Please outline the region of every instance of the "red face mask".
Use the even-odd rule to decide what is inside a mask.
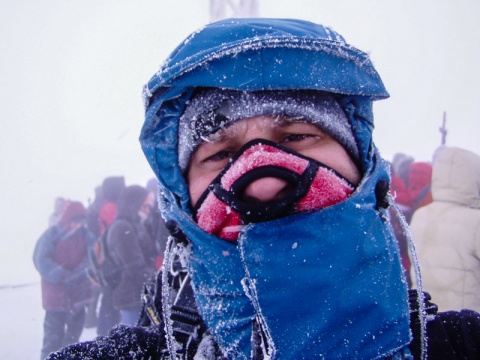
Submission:
[[[213,181],[199,199],[194,208],[194,214],[197,222],[201,228],[207,232],[227,240],[236,241],[243,226],[247,224],[272,220],[297,213],[313,210],[318,210],[338,203],[348,198],[354,192],[354,186],[342,176],[332,169],[317,161],[302,155],[290,149],[267,140],[252,140],[243,146],[235,155],[231,161]],[[274,177],[284,180],[287,184],[286,194],[279,199],[266,202],[251,202],[247,200],[244,194],[246,188],[254,181],[265,177]]]

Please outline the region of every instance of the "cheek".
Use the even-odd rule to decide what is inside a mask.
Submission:
[[[356,166],[347,153],[340,144],[334,143],[326,147],[312,149],[306,152],[302,152],[302,154],[323,163],[338,172],[353,184],[358,185],[360,178],[360,173]]]
[[[341,174],[353,184],[358,185],[361,179],[361,175],[358,169],[354,163],[350,158],[348,155],[346,158],[342,158],[340,163],[341,165],[338,170],[333,167],[336,170]]]
[[[202,176],[191,174],[193,175],[188,177],[188,184],[191,202],[192,208],[196,203],[200,197],[214,179],[216,175],[202,175]]]

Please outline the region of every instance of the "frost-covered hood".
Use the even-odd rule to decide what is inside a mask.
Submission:
[[[327,91],[341,96],[341,104],[347,114],[357,119],[351,122],[358,141],[364,168],[368,168],[370,163],[371,133],[373,126],[371,107],[372,100],[386,98],[388,94],[368,55],[347,44],[341,36],[328,28],[305,21],[280,19],[229,19],[208,25],[185,40],[170,56],[144,88],[144,98],[147,114],[141,137],[142,147],[159,180],[178,197],[185,209],[188,204],[188,190],[178,167],[177,142],[178,118],[182,113],[194,87],[216,87],[247,91],[264,90],[308,89]]]
[[[191,242],[191,255],[188,268],[201,314],[220,346],[233,358],[249,358],[251,325],[253,318],[261,323],[272,349],[277,349],[277,355],[286,358],[310,357],[381,358],[394,354],[410,342],[407,290],[400,264],[399,252],[384,208],[389,178],[388,165],[380,157],[372,141],[373,119],[372,102],[389,96],[366,54],[347,44],[339,34],[323,26],[300,20],[278,19],[227,19],[207,26],[186,39],[171,55],[146,86],[144,90],[146,117],[140,138],[143,150],[160,183],[162,213],[166,219],[176,221]],[[248,91],[305,89],[325,91],[333,93],[349,120],[358,148],[363,179],[350,199],[329,208],[247,226],[240,236],[238,247],[201,230],[191,218],[188,188],[178,162],[178,123],[187,102],[192,96],[195,87],[214,87]],[[298,308],[295,327],[286,324],[294,298],[287,293],[295,289],[316,293],[307,306]],[[276,244],[279,251],[265,257],[258,256]],[[295,285],[278,291],[278,286],[290,283]],[[298,347],[290,346],[297,341],[290,336],[301,337]],[[294,260],[290,251],[297,249],[299,257]],[[316,267],[319,273],[311,276]]]
[[[439,201],[450,202],[473,208],[480,208],[480,157],[473,153],[463,149],[446,147],[440,149],[436,154],[433,167],[432,184],[432,194],[434,201]]]

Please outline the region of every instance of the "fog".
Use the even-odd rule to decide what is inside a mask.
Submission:
[[[93,197],[95,188],[107,175],[124,175],[128,184],[145,184],[153,175],[140,149],[138,138],[143,119],[141,89],[176,45],[190,33],[209,21],[209,0],[180,0],[176,1],[148,0],[133,1],[113,0],[18,0],[2,2],[0,6],[0,116],[2,127],[0,137],[2,249],[0,253],[0,285],[39,282],[31,260],[34,243],[45,229],[56,195],[82,201],[86,206]],[[368,0],[259,0],[259,12],[262,17],[295,17],[328,25],[344,36],[348,42],[369,53],[391,95],[390,99],[375,104],[376,128],[374,138],[384,157],[390,160],[395,152],[404,152],[427,162],[440,142],[439,126],[446,111],[448,132],[447,145],[458,146],[480,153],[479,130],[480,31],[477,23],[480,16],[480,3],[476,0],[406,0],[402,1]]]

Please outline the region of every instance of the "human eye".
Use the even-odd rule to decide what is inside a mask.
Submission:
[[[290,134],[286,135],[282,138],[281,143],[286,144],[304,141],[305,140],[314,139],[318,139],[319,135],[314,134],[310,134],[306,133],[308,134]]]
[[[305,121],[298,121],[296,118],[295,121],[289,120],[290,121],[285,121],[284,125],[279,128],[279,143],[292,148],[292,149],[296,150],[301,147],[308,146],[315,144],[324,138],[325,134],[320,128],[313,124]]]
[[[224,143],[202,143],[192,157],[192,161],[196,162],[200,166],[205,169],[212,169],[222,168],[227,165],[230,160],[233,156],[236,150],[236,147],[228,142]]]
[[[233,156],[233,152],[229,150],[221,150],[209,156],[207,156],[201,161],[205,163],[208,162],[221,162],[229,159]]]

